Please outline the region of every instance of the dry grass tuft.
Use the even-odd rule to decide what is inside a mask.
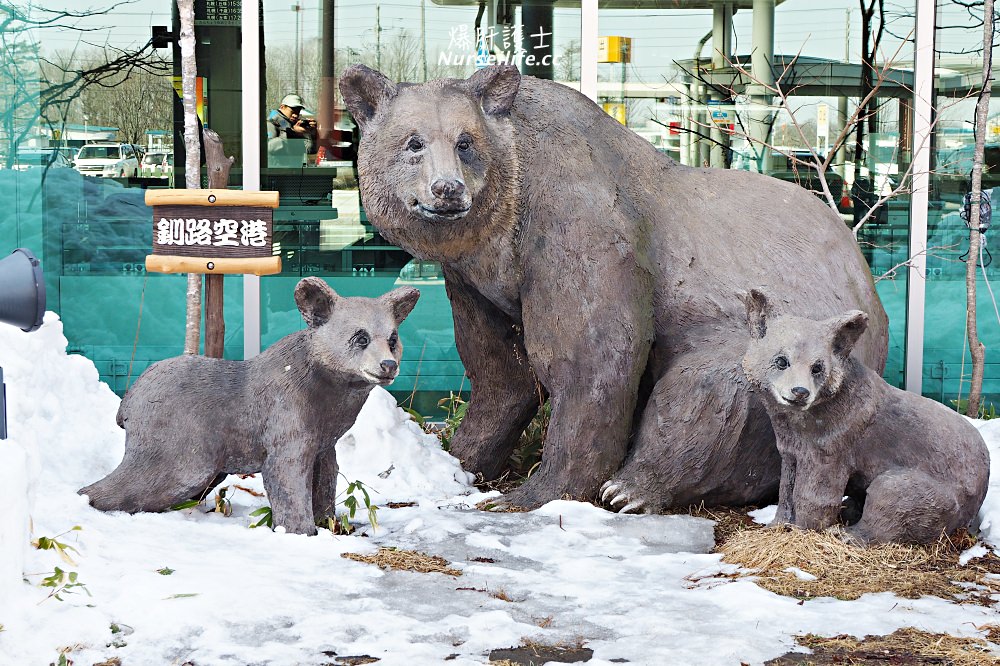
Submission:
[[[450,562],[438,556],[431,556],[415,551],[401,550],[388,547],[380,547],[377,553],[373,555],[363,555],[355,553],[342,553],[342,557],[352,560],[376,565],[383,569],[393,569],[423,573],[441,573],[455,577],[463,575],[460,570],[449,567]]]
[[[918,598],[926,594],[946,599],[992,605],[990,594],[1000,593],[1000,582],[986,575],[998,571],[1000,560],[991,554],[973,561],[963,568],[958,565],[959,554],[973,542],[967,535],[943,539],[931,546],[888,544],[861,547],[845,543],[833,533],[804,530],[790,527],[770,527],[761,529],[735,530],[716,550],[723,553],[723,560],[750,569],[758,585],[775,593],[802,599],[825,596],[848,600],[856,599],[866,593],[891,592],[905,598]],[[794,567],[815,576],[817,580],[803,580],[787,569]],[[958,583],[973,584],[980,587],[971,589]]]
[[[978,630],[986,630],[986,640],[995,644],[1000,645],[1000,625],[990,624],[977,627]]]
[[[978,638],[963,638],[942,634],[934,634],[907,627],[902,628],[887,636],[866,636],[862,641],[848,635],[841,635],[833,637],[822,637],[811,634],[796,637],[798,643],[813,650],[818,663],[939,663],[951,666],[995,666],[999,658],[992,653],[986,641]],[[919,657],[920,661],[913,661],[913,657]]]
[[[763,529],[763,525],[756,523],[747,513],[760,507],[746,506],[738,508],[722,507],[707,507],[702,503],[677,512],[697,517],[704,518],[715,521],[714,536],[717,548],[737,533],[746,530]]]

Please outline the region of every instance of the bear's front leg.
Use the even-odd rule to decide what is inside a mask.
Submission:
[[[540,393],[523,347],[520,331],[512,319],[463,282],[459,276],[445,270],[446,287],[453,313],[456,344],[472,386],[468,409],[452,441],[450,453],[462,461],[463,468],[488,480],[495,480],[504,472],[519,437],[544,400],[544,393]]]
[[[336,457],[335,445],[331,444],[319,452],[315,460],[313,479],[313,512],[314,522],[319,524],[329,519],[335,518],[336,496],[336,491],[339,469]]]
[[[823,530],[837,524],[849,474],[846,470],[832,464],[820,464],[800,457],[796,465],[795,483],[791,493],[791,512],[794,517],[793,524],[804,529]]]
[[[593,249],[577,253],[570,247],[561,247],[567,256],[554,258],[550,268],[554,275],[536,275],[522,291],[522,307],[526,350],[536,373],[550,393],[551,415],[540,467],[522,486],[503,498],[506,504],[533,509],[549,501],[566,497],[595,500],[599,488],[621,465],[626,455],[640,379],[646,367],[653,334],[652,277],[622,239],[616,244],[607,244],[602,254]],[[556,283],[578,286],[575,291],[553,288]]]
[[[309,535],[317,535],[317,529],[313,519],[314,511],[312,498],[313,476],[315,455],[296,455],[295,451],[269,453],[262,470],[264,486],[271,504],[273,526],[283,526],[287,532]]]
[[[781,471],[779,491],[779,498],[775,516],[771,523],[772,526],[777,525],[795,524],[795,514],[793,500],[793,496],[796,480],[796,458],[790,454],[783,454],[781,460]]]

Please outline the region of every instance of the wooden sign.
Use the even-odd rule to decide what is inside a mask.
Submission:
[[[168,273],[242,274],[266,275],[281,272],[280,256],[273,256],[272,238],[273,210],[279,203],[278,192],[247,192],[235,190],[184,190],[146,190],[145,203],[153,207],[153,253],[146,258],[146,271]]]

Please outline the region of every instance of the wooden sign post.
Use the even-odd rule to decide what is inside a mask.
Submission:
[[[266,275],[279,273],[281,269],[280,256],[273,256],[273,210],[279,206],[279,192],[254,192],[220,189],[198,190],[176,190],[146,190],[145,203],[153,207],[153,254],[146,257],[146,270],[150,272],[171,273],[198,273],[218,277],[214,279],[209,278],[206,299],[205,352],[207,356],[221,357],[224,326],[222,315],[222,274],[243,274]]]

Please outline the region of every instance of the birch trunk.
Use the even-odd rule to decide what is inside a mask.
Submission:
[[[979,263],[980,239],[980,220],[985,136],[991,89],[991,63],[994,32],[994,0],[984,0],[983,85],[976,107],[975,126],[975,144],[970,194],[970,247],[966,274],[968,339],[972,362],[972,376],[966,415],[977,418],[980,407],[985,361],[985,348],[978,337],[976,299],[977,284],[976,280]]]
[[[185,168],[185,187],[189,189],[200,189],[200,147],[199,122],[196,111],[196,91],[197,71],[195,53],[194,14],[194,0],[177,0],[180,23],[180,32],[179,43],[181,54],[181,64],[184,122]],[[184,354],[198,354],[200,345],[201,299],[202,279],[200,274],[189,273],[187,282]]]

